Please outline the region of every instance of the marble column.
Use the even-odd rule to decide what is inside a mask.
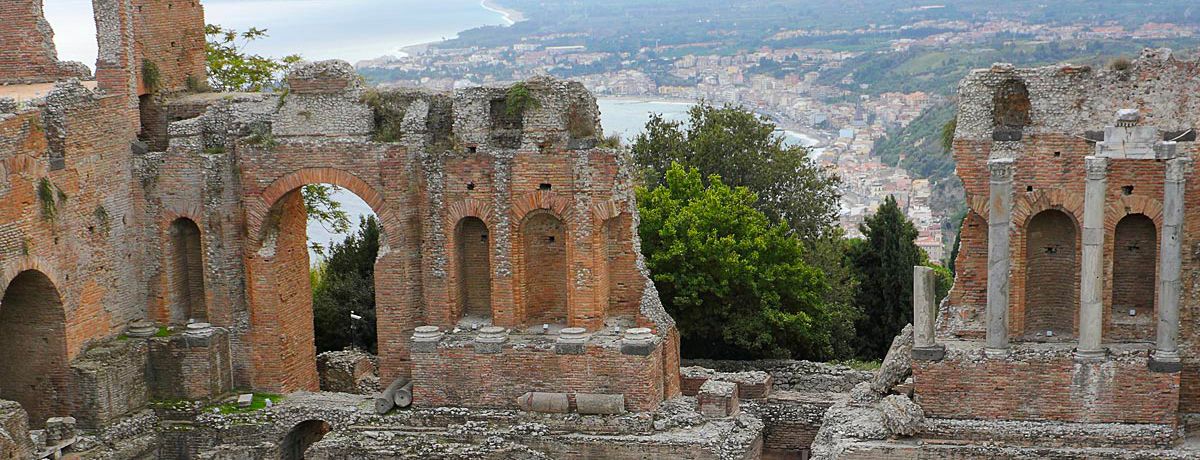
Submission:
[[[1077,350],[1077,359],[1086,360],[1096,360],[1103,359],[1105,352],[1102,346],[1103,308],[1104,222],[1105,203],[1109,158],[1088,156],[1085,160],[1086,170],[1086,180],[1083,219],[1080,297],[1081,301],[1079,317],[1079,344]]]
[[[1156,349],[1150,361],[1150,369],[1159,372],[1178,372],[1181,368],[1178,350],[1179,318],[1179,308],[1181,284],[1181,262],[1182,228],[1184,221],[1184,201],[1186,186],[1186,175],[1191,166],[1191,158],[1177,158],[1167,161],[1163,203],[1163,221],[1161,235],[1159,263],[1159,289],[1157,335]]]
[[[989,211],[987,310],[986,350],[989,356],[1001,356],[1007,354],[1009,344],[1008,333],[1010,258],[1010,232],[1013,203],[1013,185],[1014,159],[994,159],[987,162],[990,173]]]
[[[921,266],[915,266],[913,275],[914,341],[912,352],[913,360],[936,361],[942,359],[945,354],[945,347],[936,343],[935,336],[935,327],[937,310],[936,299],[936,274],[932,268]]]

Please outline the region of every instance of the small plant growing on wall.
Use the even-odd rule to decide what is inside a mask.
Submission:
[[[66,193],[50,182],[48,178],[42,178],[38,181],[37,190],[37,194],[41,207],[42,217],[51,221],[55,220],[58,214],[58,204],[67,199]]]
[[[160,85],[162,76],[157,64],[150,60],[144,59],[142,65],[142,80],[145,87],[149,92],[156,92]]]
[[[96,222],[103,233],[107,233],[110,229],[110,224],[111,218],[106,208],[102,205],[98,205],[93,212]]]
[[[372,109],[374,115],[375,129],[371,139],[377,142],[399,142],[403,133],[402,123],[405,116],[409,99],[401,94],[396,92],[383,91],[376,89],[370,89],[363,94],[362,101]]]
[[[506,93],[505,100],[505,116],[517,118],[522,117],[527,110],[540,108],[540,103],[533,96],[525,82],[518,82],[509,87]]]

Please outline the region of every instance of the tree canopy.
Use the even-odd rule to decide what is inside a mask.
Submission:
[[[775,223],[755,207],[757,197],[748,188],[727,186],[718,175],[708,176],[707,186],[696,168],[686,168],[676,163],[666,169],[663,185],[652,188],[640,187],[637,193],[641,222],[639,230],[646,261],[667,311],[677,320],[685,355],[692,357],[737,358],[792,358],[825,359],[835,355],[831,330],[848,327],[849,313],[822,300],[829,287],[823,272],[804,263],[804,244],[790,233],[786,225]]]
[[[822,169],[810,160],[807,148],[785,145],[784,138],[770,121],[742,108],[730,106],[717,107],[702,101],[690,109],[688,123],[669,121],[655,114],[646,125],[645,130],[634,139],[632,147],[636,162],[646,170],[646,183],[663,184],[667,171],[674,162],[696,168],[704,175],[719,175],[727,184],[746,187],[760,198],[754,206],[773,220],[785,220],[795,233],[806,239],[828,234],[836,221],[840,196],[837,188],[840,180],[836,175]]]
[[[855,304],[861,309],[862,315],[856,323],[856,330],[859,337],[859,357],[866,359],[879,359],[885,355],[894,337],[904,326],[912,321],[912,299],[913,267],[927,262],[923,252],[915,243],[918,232],[900,209],[894,197],[889,196],[873,216],[867,218],[860,228],[866,239],[850,245],[848,256],[852,262],[856,276],[860,284],[855,297]]]
[[[376,326],[374,278],[374,264],[379,251],[380,226],[378,221],[373,215],[361,219],[357,233],[349,236],[342,242],[331,245],[328,258],[312,271],[312,280],[315,342],[318,352],[340,350],[353,346],[372,352],[376,352]],[[351,312],[363,319],[357,320],[351,318]]]

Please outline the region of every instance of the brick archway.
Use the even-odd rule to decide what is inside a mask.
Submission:
[[[447,258],[447,272],[448,299],[447,308],[431,311],[430,318],[439,318],[433,322],[449,326],[468,316],[489,320],[492,324],[510,325],[511,306],[504,301],[493,271],[497,265],[495,241],[491,234],[500,225],[489,203],[471,197],[448,204],[444,226],[451,230],[445,243]]]
[[[15,400],[28,412],[31,426],[40,428],[48,417],[70,415],[70,396],[66,333],[66,316],[62,298],[54,281],[44,272],[30,268],[18,272],[4,283],[4,289],[0,291],[0,374],[0,399]]]
[[[307,221],[300,188],[313,184],[332,184],[350,191],[367,203],[379,218],[381,227],[380,250],[375,266],[375,285],[390,287],[378,291],[376,297],[377,321],[384,321],[385,312],[398,308],[402,270],[394,269],[399,255],[388,257],[388,248],[398,232],[397,221],[379,190],[350,172],[332,168],[302,168],[276,179],[255,196],[247,197],[247,226],[249,237],[246,260],[251,329],[250,351],[252,363],[251,382],[255,388],[281,392],[319,390],[317,371],[307,237]]]
[[[1078,319],[1079,267],[1082,246],[1080,241],[1083,210],[1083,198],[1078,194],[1059,189],[1024,193],[1015,200],[1012,216],[1013,227],[1010,249],[1012,264],[1011,272],[1009,330],[1014,339],[1025,340],[1034,332],[1026,327],[1031,308],[1045,309],[1044,302],[1050,301],[1071,312],[1070,326],[1059,324],[1059,329],[1069,329],[1072,337],[1075,333]],[[1053,223],[1052,227],[1060,228],[1069,234],[1062,238],[1047,240],[1049,245],[1059,246],[1054,253],[1063,258],[1070,256],[1073,260],[1066,269],[1070,273],[1060,273],[1063,286],[1053,291],[1067,297],[1050,299],[1030,298],[1030,292],[1041,292],[1046,290],[1028,290],[1030,282],[1044,283],[1035,279],[1045,275],[1036,267],[1032,267],[1030,257],[1030,228],[1036,217],[1058,212],[1066,221]],[[1057,317],[1046,320],[1055,324],[1067,322],[1067,320]],[[1066,245],[1066,239],[1072,240],[1072,244]],[[1041,327],[1045,325],[1040,323],[1032,326]],[[1064,338],[1058,335],[1055,340]],[[1065,228],[1069,223],[1070,231]]]

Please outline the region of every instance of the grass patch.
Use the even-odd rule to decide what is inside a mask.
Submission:
[[[840,360],[832,361],[831,364],[839,365],[843,365],[859,371],[877,371],[881,366],[883,361],[879,360],[868,361],[856,359],[848,359],[846,360]]]
[[[239,407],[236,401],[213,406],[219,410],[221,414],[228,414],[247,413],[257,411],[266,407],[267,399],[271,400],[272,404],[277,404],[285,398],[281,395],[266,393],[254,393],[251,405],[248,407]],[[211,408],[206,408],[206,411],[211,412]]]
[[[395,91],[386,91],[372,88],[363,93],[362,102],[372,109],[375,123],[375,131],[372,136],[372,140],[379,142],[399,142],[404,134],[402,123],[406,113],[407,106],[411,102],[411,98]]]
[[[172,332],[170,328],[166,326],[160,326],[153,337],[168,337],[172,335]]]

